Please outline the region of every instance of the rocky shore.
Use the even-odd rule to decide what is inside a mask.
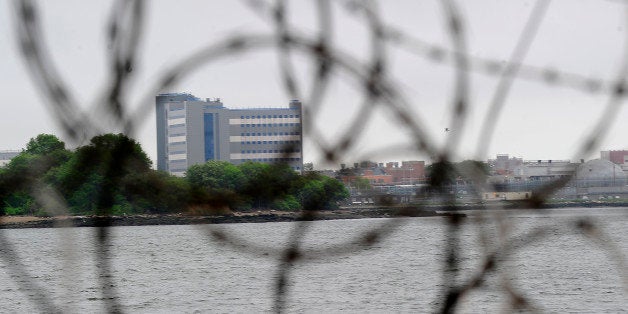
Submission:
[[[300,212],[286,212],[270,210],[247,212],[238,212],[226,215],[212,216],[204,216],[180,214],[116,216],[109,217],[89,216],[38,217],[28,216],[8,216],[0,217],[0,229],[33,228],[76,227],[122,226],[171,225],[213,224],[234,223],[290,222],[304,219],[309,220],[359,219],[366,218],[387,218],[399,216],[399,210],[403,216],[414,217],[459,216],[464,216],[463,214],[439,213],[434,210],[424,210],[416,208],[396,208],[374,209],[359,208],[354,209],[344,209],[311,213],[304,218]]]

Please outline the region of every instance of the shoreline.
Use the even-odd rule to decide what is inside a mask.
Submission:
[[[287,212],[271,210],[262,210],[250,212],[237,212],[226,215],[215,215],[211,216],[179,214],[112,216],[108,217],[96,216],[69,216],[47,217],[25,216],[0,216],[0,229],[47,228],[82,227],[117,226],[179,225],[212,224],[241,223],[291,222],[301,220],[301,212]],[[394,218],[399,208],[360,209],[355,208],[353,209],[342,209],[317,212],[306,220],[330,220],[376,218]],[[434,210],[423,210],[415,208],[409,211],[405,209],[403,217],[435,217],[464,216],[464,214],[446,213],[439,213]]]
[[[66,216],[48,217],[26,216],[0,216],[0,229],[45,228],[120,226],[180,225],[246,223],[291,222],[301,220],[301,212],[292,212],[272,210],[260,210],[247,212],[235,212],[223,215],[158,214],[102,217],[103,216]],[[318,211],[306,220],[329,220],[352,219],[404,217],[452,217],[463,218],[467,215],[456,211],[491,209],[513,210],[522,209],[530,209],[525,202],[512,202],[504,204],[477,204],[458,204],[455,208],[445,205],[393,206],[384,208],[373,205],[343,207],[336,210]],[[628,207],[628,202],[608,202],[590,201],[588,202],[567,202],[544,204],[540,209],[549,209],[573,207],[580,208],[609,207]]]

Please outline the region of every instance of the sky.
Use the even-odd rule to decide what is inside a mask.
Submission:
[[[603,93],[593,93],[537,80],[515,79],[490,141],[479,134],[500,77],[479,71],[470,71],[469,120],[463,129],[451,124],[449,108],[453,98],[455,69],[449,62],[440,62],[389,43],[386,47],[388,78],[404,97],[413,115],[435,143],[442,146],[450,132],[459,132],[462,141],[454,151],[454,159],[486,159],[502,153],[530,160],[555,159],[599,158],[599,150],[628,149],[628,113],[622,108],[607,124],[610,129],[594,153],[584,156],[575,155],[584,137],[589,134],[602,114],[609,97]],[[127,98],[128,108],[135,108],[165,70],[203,47],[238,34],[273,35],[273,25],[243,1],[182,1],[148,1],[143,37],[140,43],[140,61],[134,70],[133,84]],[[557,0],[550,3],[537,35],[523,61],[524,65],[576,74],[609,81],[615,78],[622,64],[622,49],[626,35],[626,5],[620,1],[598,0]],[[107,44],[105,38],[105,26],[113,1],[58,0],[37,2],[41,10],[45,42],[55,66],[84,110],[97,121],[102,113],[94,108],[107,83]],[[219,98],[230,108],[286,107],[291,98],[283,88],[276,49],[259,49],[244,54],[225,57],[198,68],[167,92],[189,92],[201,98]],[[0,103],[3,108],[0,118],[0,150],[22,149],[29,139],[41,133],[52,133],[68,141],[51,114],[43,94],[38,91],[17,48],[13,1],[0,1]],[[469,56],[501,63],[508,61],[535,1],[470,0],[457,2],[462,17]],[[351,163],[367,159],[375,161],[429,160],[432,156],[399,148],[413,142],[410,134],[386,107],[376,106],[361,132],[355,134],[356,145],[340,158],[340,162]],[[380,1],[377,9],[383,23],[433,47],[452,48],[440,1]],[[324,96],[322,110],[309,127],[320,129],[317,140],[333,143],[340,138],[364,101],[358,79],[337,69]],[[332,1],[333,48],[363,63],[370,61],[369,34],[363,18],[347,9],[344,1]],[[288,20],[295,29],[312,38],[317,36],[316,10],[311,1],[289,1]],[[156,156],[155,114],[152,106],[143,116],[135,137],[154,162]],[[294,58],[298,82],[306,95],[312,79],[312,57],[298,53]],[[334,167],[323,163],[321,151],[306,131],[304,147],[304,162],[314,162],[316,168]],[[477,146],[488,141],[488,150],[478,157]],[[118,132],[114,127],[103,124],[102,129],[108,132]]]

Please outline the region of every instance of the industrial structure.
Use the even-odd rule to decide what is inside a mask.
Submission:
[[[219,98],[203,100],[188,93],[169,93],[156,96],[157,156],[157,168],[182,177],[190,166],[212,160],[228,161],[234,164],[239,164],[248,161],[267,163],[287,163],[293,170],[301,172],[303,168],[302,147],[302,130],[301,103],[297,100],[292,100],[287,108],[230,109],[225,107]]]

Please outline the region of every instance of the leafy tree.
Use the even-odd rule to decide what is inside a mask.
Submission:
[[[145,173],[150,171],[151,162],[136,141],[122,134],[105,134],[93,137],[88,145],[79,147],[68,161],[48,174],[48,180],[59,188],[68,201],[73,211],[79,213],[96,212],[100,214],[110,214],[109,210],[123,207],[128,211],[127,201],[118,196],[121,192],[121,182],[125,176],[134,173]]]
[[[205,163],[191,166],[187,171],[186,175],[190,184],[197,187],[205,187],[216,190],[230,190],[234,191],[242,186],[245,180],[245,178],[241,170],[237,167],[229,162],[212,160]]]
[[[302,203],[303,209],[308,210],[318,210],[333,209],[337,208],[337,202],[349,197],[349,193],[345,186],[339,180],[318,174],[311,174],[304,177],[304,184],[299,190],[299,197]]]
[[[36,138],[32,138],[27,145],[27,149],[11,160],[7,166],[3,168],[0,178],[0,199],[3,200],[0,204],[6,214],[33,214],[37,213],[37,205],[30,194],[30,190],[34,183],[44,179],[46,174],[49,170],[59,166],[70,158],[71,152],[65,150],[65,144],[53,135],[45,134],[40,134]]]
[[[260,163],[246,162],[239,166],[246,178],[242,188],[238,191],[243,195],[250,198],[250,202],[256,207],[274,207],[275,201],[280,202],[284,200],[286,196],[290,194],[295,185],[299,175],[286,164],[264,164]]]
[[[133,210],[128,212],[157,213],[163,213],[180,212],[187,207],[190,194],[190,187],[188,181],[184,178],[177,177],[161,171],[150,171],[141,173],[133,173],[124,177],[121,183],[123,193],[127,200],[132,204]]]
[[[27,144],[26,148],[26,152],[36,155],[46,155],[58,150],[65,150],[65,143],[59,140],[56,136],[49,134],[38,134],[36,138],[31,138]]]
[[[450,185],[455,183],[457,176],[454,164],[448,161],[439,161],[426,166],[426,172],[429,178],[430,186],[434,188],[439,188]]]

